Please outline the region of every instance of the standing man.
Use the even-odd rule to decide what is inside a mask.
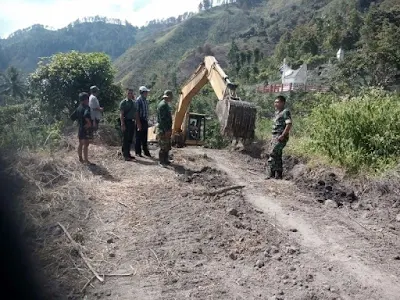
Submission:
[[[104,111],[104,108],[100,106],[99,102],[97,98],[97,97],[99,90],[97,86],[91,86],[90,88],[90,92],[91,94],[89,98],[89,105],[91,112],[91,117],[93,125],[93,130],[97,132],[99,122],[102,116],[102,112]]]
[[[120,106],[120,120],[122,135],[123,133],[122,140],[122,153],[125,161],[130,161],[136,158],[130,154],[130,150],[135,130],[135,122],[138,122],[139,117],[137,112],[136,103],[134,100],[134,96],[133,89],[128,88],[126,91],[127,95],[125,99],[121,101]]]
[[[157,110],[158,130],[157,137],[160,149],[159,152],[159,165],[164,166],[170,164],[169,157],[169,152],[171,149],[172,120],[171,109],[169,103],[171,103],[173,96],[172,91],[166,90],[164,93],[162,101],[158,105]]]
[[[148,93],[150,90],[144,86],[139,87],[140,96],[136,99],[136,105],[139,116],[139,119],[137,123],[136,139],[135,148],[136,155],[142,157],[141,153],[143,148],[144,155],[151,157],[151,155],[148,149],[147,141],[148,135],[148,125],[149,107],[147,97]]]
[[[278,96],[274,102],[274,106],[276,111],[273,126],[270,153],[268,161],[269,168],[267,176],[267,179],[274,178],[279,179],[283,179],[283,163],[282,158],[283,150],[287,143],[289,139],[289,134],[292,124],[291,114],[289,110],[285,108],[286,100],[284,96]]]
[[[89,95],[85,92],[79,93],[80,104],[76,111],[77,118],[79,125],[78,135],[79,141],[78,152],[79,162],[90,164],[88,160],[88,151],[89,143],[92,138],[92,123],[89,104]],[[83,157],[81,156],[83,151]]]

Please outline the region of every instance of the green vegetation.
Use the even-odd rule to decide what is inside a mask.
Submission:
[[[114,84],[114,74],[109,57],[102,53],[81,53],[74,51],[64,54],[57,54],[51,57],[47,63],[41,63],[37,70],[30,77],[26,88],[20,81],[18,71],[12,68],[5,74],[5,90],[9,97],[5,99],[13,99],[14,103],[18,103],[17,98],[25,99],[23,104],[10,104],[0,107],[0,149],[17,149],[26,147],[31,149],[56,147],[62,139],[62,134],[66,125],[70,124],[69,116],[78,104],[78,94],[83,91],[88,91],[91,85],[97,85],[100,89],[99,97],[104,107],[110,112],[116,110],[117,104],[122,98],[122,92],[119,85]]]
[[[60,121],[56,122],[48,123],[43,122],[40,111],[30,103],[13,105],[0,107],[0,149],[4,151],[9,149],[14,150],[23,148],[34,149],[52,149],[58,145],[62,137],[62,131],[64,122]]]
[[[308,157],[312,155],[322,156],[354,173],[362,171],[375,173],[399,163],[400,147],[400,138],[398,134],[400,127],[400,97],[377,89],[369,89],[362,92],[358,97],[344,98],[333,95],[319,95],[316,99],[320,104],[316,106],[306,118],[301,132],[297,133],[297,152]]]
[[[30,76],[30,87],[33,94],[39,102],[42,111],[47,112],[50,116],[56,120],[60,120],[67,115],[71,114],[78,104],[77,97],[80,92],[89,91],[90,86],[95,85],[99,87],[100,91],[99,96],[102,100],[102,104],[107,110],[115,108],[116,103],[122,99],[122,91],[120,86],[114,84],[114,74],[109,57],[101,53],[81,53],[73,51],[65,54],[57,54],[51,57],[49,64],[41,63],[37,70]]]

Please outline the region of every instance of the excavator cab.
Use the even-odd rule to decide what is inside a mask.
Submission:
[[[187,116],[185,124],[186,124],[186,132],[183,133],[186,137],[185,145],[203,145],[205,141],[205,115],[201,114],[193,113],[188,113]]]

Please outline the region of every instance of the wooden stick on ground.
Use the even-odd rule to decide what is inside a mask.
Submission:
[[[83,293],[87,287],[92,282],[95,277],[96,279],[96,276],[94,276],[90,278],[86,283],[81,290],[81,293]]]
[[[79,254],[84,261],[85,263],[91,271],[100,282],[104,282],[104,279],[97,273],[89,262],[89,261],[83,253],[79,244],[75,242],[69,233],[64,226],[60,223],[57,224],[62,228],[62,229],[76,249],[78,250]]]
[[[224,193],[225,192],[232,190],[241,189],[245,187],[244,185],[236,185],[232,186],[221,188],[217,190],[210,192],[206,193],[211,196],[212,196]]]
[[[127,208],[130,208],[128,205],[120,201],[118,201],[119,204]]]

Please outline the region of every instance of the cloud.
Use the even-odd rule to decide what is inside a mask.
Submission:
[[[177,16],[187,11],[196,11],[200,0],[94,0],[0,0],[0,36],[5,37],[17,30],[28,27],[34,24],[42,24],[57,29],[64,27],[75,20],[79,18],[98,15],[110,18],[116,18],[127,21],[134,25],[139,26],[145,25],[149,21],[155,19],[165,19],[172,16]]]

